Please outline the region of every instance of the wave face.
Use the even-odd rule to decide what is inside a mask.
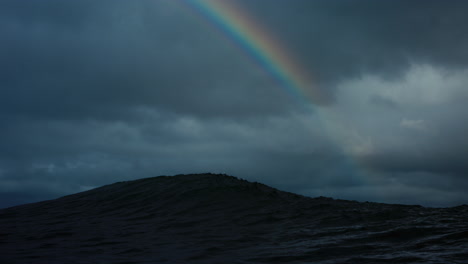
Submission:
[[[19,206],[0,210],[0,264],[21,263],[47,264],[64,263],[160,263],[468,263],[468,206],[435,209],[418,206],[396,205],[338,200],[323,197],[311,198],[280,191],[262,184],[250,182],[226,175],[199,174],[193,175],[164,176],[114,184],[53,200]]]

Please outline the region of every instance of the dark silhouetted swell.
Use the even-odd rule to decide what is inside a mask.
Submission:
[[[277,190],[262,184],[249,182],[225,175],[200,174],[151,178],[114,184],[53,200],[0,210],[0,264],[17,263],[51,264],[60,263],[165,263],[468,263],[468,206],[438,209],[413,206],[366,203],[325,198],[310,198]]]

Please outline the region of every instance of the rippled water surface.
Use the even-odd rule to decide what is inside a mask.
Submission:
[[[0,263],[198,263],[468,263],[468,206],[438,209],[415,206],[363,203],[325,198],[310,198],[279,191],[262,184],[249,182],[225,175],[202,174],[152,178],[114,184],[54,200],[14,207],[0,210]]]

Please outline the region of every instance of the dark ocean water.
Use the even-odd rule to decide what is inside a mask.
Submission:
[[[279,191],[262,184],[249,182],[225,175],[202,174],[152,178],[114,184],[53,200],[0,210],[0,264],[17,263],[51,264],[60,263],[287,263],[468,263],[468,206],[438,209],[416,206],[364,203],[326,198],[311,198]]]

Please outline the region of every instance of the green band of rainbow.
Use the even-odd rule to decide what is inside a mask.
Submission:
[[[251,57],[276,79],[287,92],[297,99],[311,103],[321,103],[320,91],[313,86],[310,77],[285,49],[279,44],[280,42],[272,37],[260,24],[250,17],[247,11],[234,4],[234,1],[226,0],[186,0],[187,3],[198,12],[215,24]]]
[[[273,77],[278,81],[287,92],[310,110],[313,110],[315,119],[319,123],[313,123],[319,125],[341,150],[346,148],[348,138],[341,133],[348,127],[342,125],[341,118],[325,107],[314,108],[314,105],[327,103],[326,98],[314,84],[310,75],[287,50],[283,45],[263,28],[258,21],[253,19],[246,10],[235,4],[235,0],[182,0],[186,3],[209,21],[214,24],[237,45]],[[359,169],[359,161],[353,157],[353,153],[348,153],[344,150],[344,162],[346,163],[348,176],[358,182],[362,183],[367,174]]]

